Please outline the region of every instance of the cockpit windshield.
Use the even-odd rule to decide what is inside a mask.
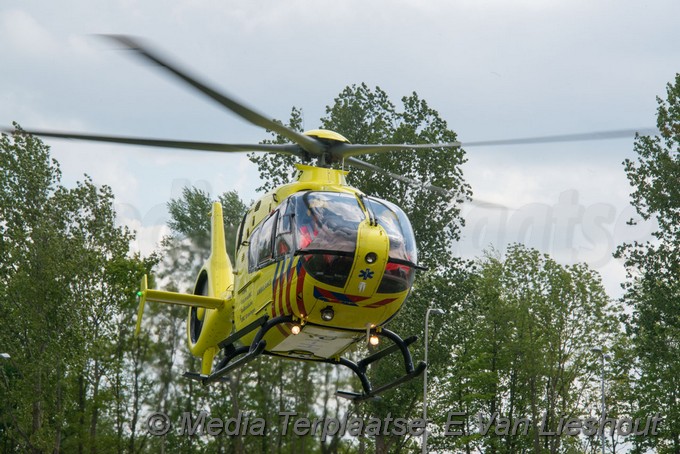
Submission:
[[[308,273],[320,282],[337,287],[344,287],[352,268],[356,249],[359,225],[367,216],[354,194],[333,192],[322,192],[310,191],[292,196],[290,201],[295,207],[294,225],[295,249],[303,254],[303,265]],[[407,290],[413,283],[417,258],[414,235],[407,217],[402,210],[392,203],[378,199],[365,197],[363,201],[367,209],[389,236],[389,259],[383,276],[378,288],[378,293],[398,293]]]
[[[355,253],[358,225],[364,220],[365,215],[354,195],[334,192],[306,192],[295,197],[296,250],[335,251],[345,253]],[[365,203],[389,236],[390,246],[389,258],[417,264],[417,254],[414,236],[409,220],[400,208],[388,201],[372,198],[365,198]]]
[[[346,253],[355,253],[357,234],[359,224],[364,218],[364,214],[357,201],[356,197],[351,194],[323,192],[308,192],[299,197],[296,204],[297,249],[345,252]]]
[[[372,198],[368,198],[368,205],[375,215],[379,225],[384,228],[389,237],[390,245],[389,257],[392,259],[403,260],[415,264],[417,263],[417,253],[414,235],[409,220],[403,211],[395,205],[387,201]]]

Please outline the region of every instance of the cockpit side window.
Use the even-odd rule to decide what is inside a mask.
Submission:
[[[258,262],[258,250],[257,245],[259,242],[260,230],[261,230],[258,226],[253,232],[250,237],[248,242],[249,244],[248,257],[249,271],[251,272],[257,268]]]
[[[415,268],[410,264],[417,265],[417,253],[414,235],[409,221],[404,212],[397,206],[384,200],[368,198],[367,201],[377,220],[378,224],[384,228],[389,238],[390,246],[388,263],[378,289],[378,293],[397,293],[405,291],[412,286],[415,276]]]
[[[275,213],[269,217],[262,225],[258,239],[257,247],[258,253],[258,265],[261,266],[272,260],[273,256],[273,240],[274,228],[277,217]]]
[[[259,226],[253,232],[249,240],[249,271],[252,271],[260,267],[265,266],[273,260],[273,242],[275,231],[275,227],[277,219],[277,211],[270,216]]]
[[[294,200],[289,199],[281,203],[279,211],[274,248],[274,257],[277,258],[288,255],[293,249],[293,218],[295,206]]]

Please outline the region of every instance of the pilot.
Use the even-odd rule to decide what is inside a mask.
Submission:
[[[322,225],[323,215],[322,211],[326,211],[326,201],[318,198],[314,198],[309,203],[304,215],[297,219],[299,236],[298,234],[298,248],[301,249],[307,248],[318,235]]]

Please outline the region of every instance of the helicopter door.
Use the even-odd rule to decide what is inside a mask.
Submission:
[[[268,218],[259,226],[254,231],[250,238],[249,255],[249,271],[251,272],[257,269],[265,266],[269,264],[274,260],[273,247],[274,226],[276,225],[277,216],[276,212]]]

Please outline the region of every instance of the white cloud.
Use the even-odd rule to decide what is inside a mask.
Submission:
[[[144,213],[139,213],[134,207],[123,204],[117,204],[115,208],[117,212],[117,224],[126,226],[136,232],[135,239],[131,245],[132,252],[138,252],[143,256],[148,256],[153,252],[159,250],[160,244],[163,238],[171,233],[166,224],[169,218],[167,212],[163,213],[160,207],[156,207]]]
[[[6,49],[18,54],[28,54],[34,57],[43,57],[51,54],[59,50],[55,37],[30,14],[26,10],[20,9],[8,9],[6,10],[0,10],[0,42],[5,42]]]

